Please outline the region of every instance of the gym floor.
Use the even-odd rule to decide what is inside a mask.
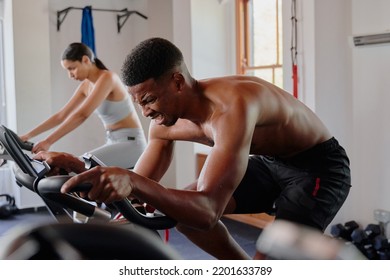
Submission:
[[[227,218],[223,218],[223,221],[229,230],[233,237],[247,253],[252,257],[255,253],[255,244],[261,232],[261,229],[239,222]],[[0,237],[7,234],[8,231],[13,228],[22,225],[38,225],[53,222],[55,221],[48,212],[44,208],[40,208],[37,212],[27,211],[12,216],[7,219],[0,219]],[[169,239],[168,243],[173,249],[177,251],[183,260],[212,260],[216,259],[193,244],[182,235],[174,229],[169,229]],[[160,235],[164,236],[163,231]]]

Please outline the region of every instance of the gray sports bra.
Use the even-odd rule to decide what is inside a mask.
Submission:
[[[128,115],[134,111],[134,105],[130,102],[130,98],[127,94],[126,96],[123,100],[119,101],[114,101],[104,100],[102,103],[95,111],[105,126],[114,124],[115,123],[123,119],[128,116]]]

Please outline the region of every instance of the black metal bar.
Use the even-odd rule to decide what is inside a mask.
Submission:
[[[128,19],[130,15],[135,14],[136,14],[145,19],[148,19],[148,17],[144,15],[137,11],[127,11],[122,15],[117,15],[117,23],[118,33],[120,33],[121,29],[125,23]],[[124,19],[121,23],[121,19],[124,18]]]
[[[67,15],[70,9],[71,8],[69,8],[59,11],[57,11],[57,31],[61,30],[60,29],[60,27],[62,23],[65,19],[65,18]],[[62,14],[64,14],[62,18],[61,17]]]
[[[92,6],[90,6],[93,11],[109,12],[113,12],[118,13],[117,18],[117,23],[118,33],[120,33],[121,29],[131,14],[136,14],[145,19],[148,19],[148,17],[141,13],[137,11],[129,11],[125,8],[120,10],[110,9],[106,9],[92,8]],[[72,7],[72,6],[59,11],[57,11],[57,31],[60,31],[60,27],[67,15],[70,10],[82,10],[85,8],[79,7]],[[125,19],[121,22],[122,18],[124,18]]]

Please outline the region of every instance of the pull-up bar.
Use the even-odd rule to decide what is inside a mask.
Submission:
[[[92,8],[91,6],[91,10],[96,11],[110,12],[114,12],[117,13],[117,29],[119,34],[121,30],[121,29],[131,14],[136,14],[145,19],[148,19],[148,17],[141,13],[137,11],[132,10],[130,11],[126,8],[121,10],[107,9],[100,9]],[[57,31],[60,31],[60,27],[67,15],[70,10],[82,10],[85,8],[77,7],[69,7],[57,12]]]

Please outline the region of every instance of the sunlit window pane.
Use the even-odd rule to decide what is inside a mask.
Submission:
[[[242,35],[239,38],[238,46],[239,52],[238,57],[241,58],[238,69],[239,74],[251,75],[260,77],[281,87],[283,86],[282,55],[282,29],[281,0],[237,0],[242,7],[239,16],[238,27]]]
[[[274,84],[282,88],[283,86],[283,69],[280,67],[275,69],[275,80]]]
[[[253,58],[251,61],[251,65],[268,65],[277,63],[277,51],[276,22],[276,18],[275,1],[263,0],[253,0],[251,5],[252,19],[250,29],[251,27],[250,45]]]
[[[283,86],[283,77],[282,68],[277,68],[273,69],[271,68],[267,68],[265,69],[257,69],[247,70],[245,73],[246,75],[255,76],[265,80],[278,86],[281,87]]]

